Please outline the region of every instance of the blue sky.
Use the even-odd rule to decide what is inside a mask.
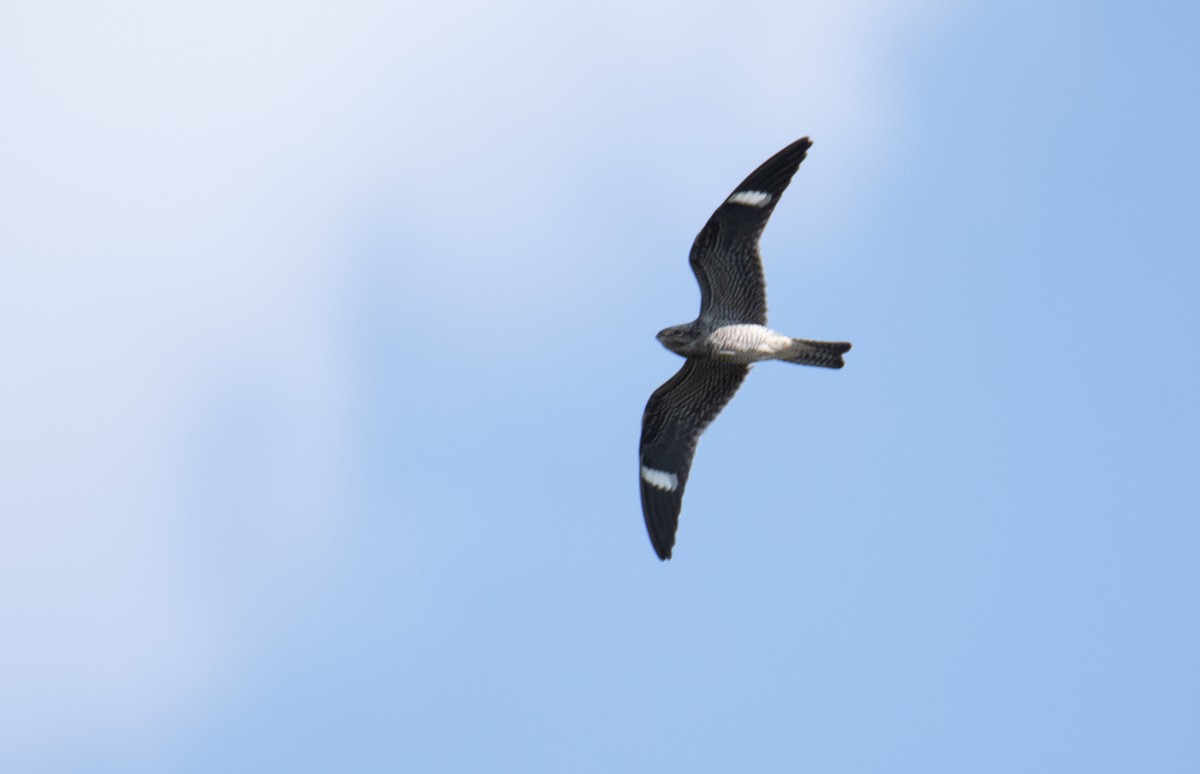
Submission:
[[[0,501],[7,538],[0,542],[0,757],[21,772],[508,771],[1185,772],[1200,758],[1200,483],[1198,324],[1200,221],[1200,12],[1185,3],[631,3],[588,7],[522,1],[412,8],[383,3],[205,5],[8,3],[0,13],[0,358]],[[763,237],[773,327],[800,336],[855,342],[843,372],[762,364],[700,443],[673,561],[658,563],[643,532],[635,451],[644,400],[679,364],[652,335],[694,316],[699,297],[685,259],[692,237],[733,185],[773,152],[806,133],[816,142]]]

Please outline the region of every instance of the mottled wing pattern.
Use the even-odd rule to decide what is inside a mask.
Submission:
[[[645,407],[640,445],[641,495],[645,521],[654,548],[660,559],[670,558],[675,539],[682,498],[698,439],[704,430],[735,394],[750,369],[744,365],[723,363],[707,359],[689,358],[676,374],[653,393]]]
[[[803,160],[811,143],[807,136],[784,148],[751,173],[713,214],[694,242],[690,255],[690,262],[701,289],[701,318],[721,323],[749,323],[765,325],[767,320],[765,283],[758,246],[759,239],[779,199]]]

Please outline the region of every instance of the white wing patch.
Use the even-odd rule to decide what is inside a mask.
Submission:
[[[679,480],[676,474],[641,465],[641,476],[644,481],[654,487],[669,492],[675,491],[678,487]]]
[[[770,203],[772,199],[772,195],[766,192],[750,190],[736,192],[729,197],[727,202],[733,204],[739,204],[756,207],[763,207]]]

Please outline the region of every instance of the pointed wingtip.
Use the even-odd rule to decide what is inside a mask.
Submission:
[[[665,530],[652,528],[649,535],[654,552],[661,561],[666,561],[671,559],[675,540],[674,529]]]

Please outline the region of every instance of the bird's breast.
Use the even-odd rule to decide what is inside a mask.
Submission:
[[[791,343],[791,339],[764,326],[755,324],[732,324],[719,327],[712,331],[707,340],[707,347],[712,357],[730,362],[749,363],[771,359]]]

